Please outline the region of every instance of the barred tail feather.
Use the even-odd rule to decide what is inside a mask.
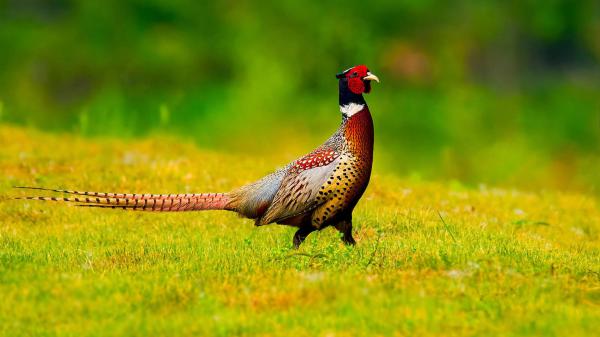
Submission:
[[[84,192],[39,188],[29,188],[27,189],[45,190],[77,195],[83,195],[86,197],[21,197],[15,199],[21,199],[47,201],[68,202],[77,203],[77,206],[106,208],[130,210],[167,212],[172,211],[226,210],[234,210],[229,206],[230,198],[227,193],[174,194],[137,194],[115,193]]]
[[[99,192],[83,191],[79,191],[59,189],[55,189],[39,187],[20,186],[16,186],[13,188],[19,189],[38,190],[69,194],[76,195],[81,195],[94,197],[109,198],[118,198],[141,199],[151,199],[166,198],[178,196],[185,196],[186,194],[151,194],[115,193]],[[187,194],[188,196],[192,194]]]

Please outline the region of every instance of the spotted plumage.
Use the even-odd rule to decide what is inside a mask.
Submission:
[[[86,207],[115,208],[128,210],[159,211],[229,210],[254,220],[257,226],[276,223],[299,227],[294,237],[293,244],[297,248],[311,232],[330,226],[337,228],[342,234],[342,240],[348,244],[355,244],[352,234],[352,211],[364,192],[369,182],[372,167],[374,134],[371,115],[362,94],[370,92],[372,80],[380,81],[365,66],[359,65],[338,74],[340,111],[342,115],[342,123],[336,132],[320,147],[283,168],[253,183],[241,187],[228,193],[170,194],[141,194],[84,192],[33,187],[18,187],[29,189],[45,190],[73,195],[67,198],[47,197],[26,197],[22,199],[73,202]]]
[[[300,172],[314,168],[323,166],[328,165],[336,159],[340,155],[335,149],[326,147],[321,147],[316,150],[302,158],[294,162],[292,169],[299,173]]]

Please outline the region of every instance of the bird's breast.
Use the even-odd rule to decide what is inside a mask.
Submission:
[[[367,106],[365,105],[364,109],[360,112],[350,117],[347,121],[344,130],[344,136],[348,149],[352,154],[355,157],[359,160],[368,162],[369,170],[372,162],[374,139],[374,134],[373,121],[371,115]]]

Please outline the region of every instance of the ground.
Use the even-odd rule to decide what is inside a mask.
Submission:
[[[600,321],[600,208],[597,199],[583,194],[548,191],[531,192],[482,186],[467,188],[457,183],[425,182],[374,172],[372,183],[355,212],[355,247],[344,246],[333,228],[310,235],[299,251],[291,249],[294,229],[282,226],[254,227],[251,221],[226,212],[148,213],[78,208],[46,202],[10,200],[27,192],[10,188],[16,184],[106,191],[167,192],[222,192],[257,178],[283,163],[283,157],[259,159],[205,151],[178,139],[156,136],[140,141],[89,139],[68,135],[53,135],[3,125],[0,129],[0,196],[0,336],[66,336],[228,335],[297,336],[520,335],[593,335]]]

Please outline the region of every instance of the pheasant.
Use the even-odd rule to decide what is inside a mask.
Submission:
[[[317,149],[259,180],[227,193],[173,194],[140,194],[85,192],[35,187],[16,187],[26,189],[45,190],[73,195],[65,198],[51,197],[25,197],[20,199],[73,202],[80,206],[147,211],[183,211],[222,210],[233,211],[247,218],[254,219],[257,226],[275,223],[299,227],[293,238],[293,246],[297,249],[311,232],[332,226],[341,232],[342,242],[354,246],[355,241],[352,235],[352,212],[369,183],[373,158],[374,131],[372,117],[362,94],[371,91],[371,81],[379,81],[378,77],[371,73],[365,65],[358,65],[335,75],[339,82],[339,106],[342,117],[341,125],[335,133]]]

